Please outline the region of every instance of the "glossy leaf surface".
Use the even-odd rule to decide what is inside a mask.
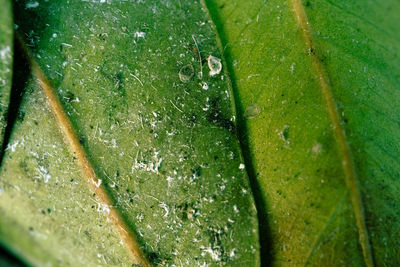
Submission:
[[[399,110],[400,90],[399,62],[400,36],[399,32],[400,8],[398,1],[299,1],[219,1],[207,1],[221,38],[239,110],[239,126],[247,163],[252,166],[255,187],[260,189],[258,204],[262,219],[261,226],[262,253],[264,262],[272,261],[273,265],[358,266],[375,264],[381,266],[398,265],[400,261],[399,238],[393,237],[400,231],[399,214],[400,137]],[[272,254],[267,244],[272,245]]]
[[[200,2],[166,1],[149,2],[101,1],[88,2],[60,1],[17,1],[15,5],[15,20],[19,33],[32,55],[34,78],[28,81],[18,117],[3,162],[0,184],[3,189],[0,205],[3,214],[0,218],[2,240],[36,265],[118,265],[129,266],[134,263],[107,215],[115,209],[128,230],[137,234],[139,245],[150,263],[193,266],[208,264],[215,266],[248,264],[258,265],[259,260],[257,216],[235,131],[234,106],[228,81],[217,63],[208,66],[207,57],[222,58],[216,46],[215,35]],[[85,166],[75,150],[71,150],[52,113],[53,103],[41,90],[48,85],[40,76],[41,70],[52,84],[76,132],[80,146],[84,149],[98,178],[82,176],[81,166]],[[100,202],[102,192],[109,196],[112,206]],[[87,184],[92,184],[93,192]]]

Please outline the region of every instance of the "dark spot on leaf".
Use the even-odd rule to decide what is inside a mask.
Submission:
[[[90,231],[89,233],[86,229],[83,233],[86,235],[90,242],[91,240],[92,242],[92,237],[90,233]]]
[[[99,35],[98,33],[98,37],[101,41],[105,41],[107,36],[107,33],[100,33]]]
[[[231,120],[225,117],[220,106],[220,98],[216,98],[211,101],[211,106],[210,113],[208,113],[207,118],[208,121],[218,126],[227,130],[232,133],[236,132],[235,126]]]
[[[149,260],[151,263],[156,264],[161,264],[163,262],[163,258],[158,254],[154,252],[152,252],[148,254]]]
[[[65,100],[69,103],[75,99],[75,97],[74,93],[73,93],[69,91],[67,92],[66,93],[64,97]]]
[[[200,177],[201,175],[201,168],[199,165],[196,169],[192,170],[193,175],[197,177]]]
[[[194,207],[195,205],[194,203],[190,203],[186,202],[177,206],[178,215],[183,221],[190,220],[194,219],[196,216],[196,208]]]
[[[20,110],[19,112],[18,110],[17,118],[16,118],[18,122],[22,122],[23,121],[25,116],[25,112],[24,112]]]
[[[289,138],[289,127],[285,127],[282,132],[282,136],[284,140],[288,140]]]
[[[30,171],[27,164],[25,160],[24,160],[20,162],[19,165],[19,166],[26,174],[30,173]]]

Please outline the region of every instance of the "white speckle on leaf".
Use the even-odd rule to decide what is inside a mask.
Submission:
[[[48,170],[43,166],[39,166],[39,170],[40,176],[44,179],[42,180],[46,183],[51,179],[51,175],[50,175]]]
[[[107,204],[103,203],[98,203],[97,211],[101,213],[104,213],[102,212],[109,214],[111,210],[110,211],[110,207]]]
[[[137,77],[138,76],[131,73],[129,74],[136,79],[141,85],[142,87],[143,85],[143,84],[141,80]]]
[[[261,75],[259,74],[255,73],[257,74],[252,74],[248,75],[247,79],[250,79],[254,77],[258,77]]]
[[[295,67],[295,63],[292,63],[291,67],[290,65],[290,71],[292,75],[294,72]]]
[[[211,55],[207,58],[207,60],[209,69],[210,69],[209,75],[212,76],[216,75],[220,73],[222,69],[222,64],[220,59]]]
[[[5,46],[1,49],[0,50],[0,59],[3,61],[5,61],[11,58],[11,50],[10,46]]]
[[[8,144],[6,151],[7,150],[11,150],[11,152],[15,152],[16,148],[20,145],[23,146],[24,144],[24,140],[25,142],[24,138],[21,138],[21,140],[17,140],[13,143],[12,144]]]
[[[146,35],[146,33],[144,32],[140,32],[138,31],[134,33],[134,38],[139,39],[139,38],[143,38],[144,39]]]
[[[117,148],[118,147],[117,144],[116,139],[111,139],[111,148]]]
[[[35,8],[39,6],[39,2],[35,1],[29,1],[31,2],[27,2],[25,6],[26,10],[27,9]]]
[[[239,213],[239,209],[238,209],[237,205],[233,205],[233,209],[235,213]]]
[[[207,253],[210,255],[213,260],[218,261],[220,260],[220,256],[218,252],[219,251],[214,251],[211,247],[207,247],[207,248],[202,247],[203,251],[201,255],[204,257]]]
[[[72,45],[67,43],[62,43],[60,44],[66,47],[70,47],[68,48],[72,47]]]
[[[239,166],[239,169],[242,169],[240,170],[245,169],[245,166],[242,162]]]
[[[100,186],[102,182],[102,180],[100,179],[97,180],[97,183],[93,178],[93,183],[96,187],[100,187]]]
[[[201,109],[204,111],[208,111],[210,107],[210,105],[206,104],[206,106]]]
[[[207,90],[209,89],[209,87],[208,83],[204,82],[203,81],[202,88],[202,89]]]
[[[166,176],[168,177],[166,179],[168,183],[168,187],[170,187],[171,183],[174,179],[170,176]]]
[[[139,152],[137,153],[135,161],[131,169],[131,171],[133,174],[135,170],[147,171],[148,172],[158,173],[161,166],[161,164],[163,160],[164,159],[160,157],[160,159],[158,156],[160,152],[154,151],[154,155],[153,158],[154,162],[150,162],[148,163],[144,160],[138,160]]]
[[[169,213],[169,209],[167,205],[166,204],[162,202],[162,203],[159,204],[160,207],[165,210],[165,213],[163,217],[167,217]]]

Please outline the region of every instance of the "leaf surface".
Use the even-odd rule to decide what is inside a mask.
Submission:
[[[127,231],[136,235],[139,247],[151,264],[197,266],[208,263],[212,266],[231,265],[259,265],[257,216],[240,149],[235,133],[234,107],[229,85],[224,72],[219,69],[221,56],[216,44],[214,32],[199,2],[164,1],[150,2],[101,1],[85,2],[57,1],[17,1],[15,5],[15,15],[19,33],[31,54],[33,78],[26,83],[20,111],[24,115],[15,123],[1,171],[0,186],[4,189],[0,197],[0,234],[2,241],[36,265],[84,266],[105,265],[129,266],[136,261],[118,233]],[[65,110],[66,118],[60,120],[56,111],[57,107]],[[46,92],[54,89],[61,105]],[[76,132],[68,136],[69,121]],[[206,58],[214,59],[210,68]]]
[[[12,81],[13,57],[13,20],[11,2],[7,0],[1,0],[0,4],[2,8],[1,7],[0,14],[0,139],[2,144],[3,142],[7,120],[7,113],[10,100],[11,89]]]
[[[328,1],[232,1],[219,0],[206,2],[218,30],[233,85],[238,108],[239,128],[247,165],[252,166],[251,176],[255,189],[260,191],[257,197],[261,233],[263,262],[272,261],[272,265],[359,266],[387,266],[400,264],[399,239],[393,237],[400,231],[399,208],[400,143],[399,104],[400,96],[399,57],[400,45],[398,1]]]

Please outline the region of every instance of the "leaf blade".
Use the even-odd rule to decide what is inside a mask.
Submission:
[[[0,3],[2,7],[0,15],[0,90],[1,94],[0,99],[0,139],[4,142],[5,129],[7,125],[7,115],[8,107],[10,103],[10,99],[12,82],[13,68],[13,24],[12,9],[11,2],[7,0],[2,0]]]
[[[323,95],[318,95],[320,77],[316,75],[312,60],[313,51],[304,44],[303,31],[299,31],[295,18],[296,12],[289,3],[277,1],[247,3],[223,1],[208,1],[220,18],[220,32],[226,36],[224,45],[226,58],[230,58],[238,104],[242,106],[243,130],[242,142],[249,144],[250,157],[255,167],[255,177],[263,190],[274,242],[274,264],[334,264],[338,262],[363,265],[362,253],[352,229],[353,225],[365,223],[361,216],[354,222],[347,203],[341,213],[344,224],[337,220],[329,236],[321,241],[317,238],[324,226],[323,222],[328,220],[330,211],[340,201],[337,197],[347,191],[343,174],[341,152],[335,146],[334,136]],[[316,40],[312,48],[317,49],[317,59],[322,61],[333,86],[332,93],[339,105],[339,110],[352,114],[353,126],[346,126],[347,120],[341,113],[339,127],[343,123],[348,139],[340,142],[346,146],[347,140],[354,159],[354,166],[359,176],[363,201],[367,212],[366,224],[369,229],[387,228],[381,223],[371,224],[370,215],[386,209],[388,217],[396,216],[397,212],[394,204],[389,201],[382,206],[382,196],[367,183],[373,181],[374,173],[365,174],[365,169],[373,169],[371,152],[364,151],[365,155],[356,151],[367,144],[359,141],[354,147],[354,128],[376,128],[373,121],[365,122],[366,115],[360,114],[360,110],[370,115],[375,113],[374,108],[366,109],[362,107],[361,97],[349,104],[354,99],[352,87],[367,88],[367,78],[349,77],[344,71],[349,66],[353,67],[355,60],[342,63],[343,53],[329,54],[332,48],[320,44],[334,40],[340,47],[340,41],[345,41],[346,53],[364,54],[369,51],[369,59],[364,62],[398,69],[398,64],[388,54],[395,58],[394,49],[387,50],[382,57],[382,47],[388,46],[387,36],[379,47],[350,44],[365,39],[350,37],[354,32],[348,25],[361,25],[357,22],[345,24],[345,20],[327,8],[325,1],[305,2],[306,13],[310,18],[311,33]],[[367,22],[369,26],[376,25],[373,36],[363,27],[359,34],[381,41],[380,37],[386,36],[389,28],[394,39],[397,33],[389,21],[396,21],[394,11],[382,21]],[[366,1],[350,9],[351,4],[342,4],[342,9],[360,18],[378,14],[382,17],[383,8]],[[389,245],[374,246],[374,255],[382,266],[390,253],[393,257],[392,264],[398,261]],[[391,200],[398,185],[393,179],[398,171],[398,164],[386,165],[393,171],[382,176],[386,180],[392,180],[392,189],[384,192]],[[314,247],[318,241],[319,253],[313,256],[313,261],[306,261],[307,249]],[[392,118],[392,111],[388,111],[389,119],[381,119],[397,133],[398,128]],[[395,135],[381,134],[381,144],[387,143],[383,139],[397,140]],[[393,10],[400,8],[389,0],[384,6]],[[256,116],[245,117],[248,111],[261,110]],[[373,210],[367,207],[374,203],[381,203],[381,208]],[[397,91],[394,83],[385,85],[392,93]],[[384,239],[394,245],[396,241],[389,234]],[[371,265],[371,257],[367,251],[366,263]],[[347,92],[346,105],[341,105],[344,101],[343,92]],[[374,201],[367,200],[366,196],[375,195]],[[376,235],[372,232],[372,244],[376,243]],[[389,79],[394,80],[396,76],[392,73]],[[366,135],[359,129],[357,135]],[[391,157],[397,153],[391,148]],[[379,79],[388,75],[382,72]],[[346,250],[340,243],[348,244]],[[372,76],[373,72],[363,71]],[[356,210],[362,211],[361,204]],[[360,14],[353,11],[361,9]],[[386,229],[381,234],[387,235]],[[341,229],[341,233],[334,229]]]
[[[183,261],[189,264],[236,262],[246,262],[256,265],[258,261],[256,217],[254,205],[244,170],[240,169],[241,157],[236,137],[229,88],[221,75],[209,76],[206,70],[203,79],[195,76],[187,81],[178,78],[181,66],[192,64],[198,73],[198,55],[211,54],[218,57],[219,53],[214,43],[214,37],[198,2],[182,4],[178,1],[157,4],[116,2],[103,4],[98,3],[60,4],[60,2],[41,3],[37,7],[27,10],[24,2],[18,2],[17,20],[26,42],[46,75],[54,85],[89,157],[101,179],[115,206],[121,212],[131,228],[136,231],[152,263],[170,262],[178,264]],[[178,26],[169,31],[170,20],[164,21],[167,16]],[[77,23],[82,17],[91,19],[84,26]],[[198,43],[199,51],[193,52],[193,35]],[[108,254],[107,261],[116,260]],[[128,14],[135,14],[134,20]],[[54,241],[61,237],[54,235]]]

